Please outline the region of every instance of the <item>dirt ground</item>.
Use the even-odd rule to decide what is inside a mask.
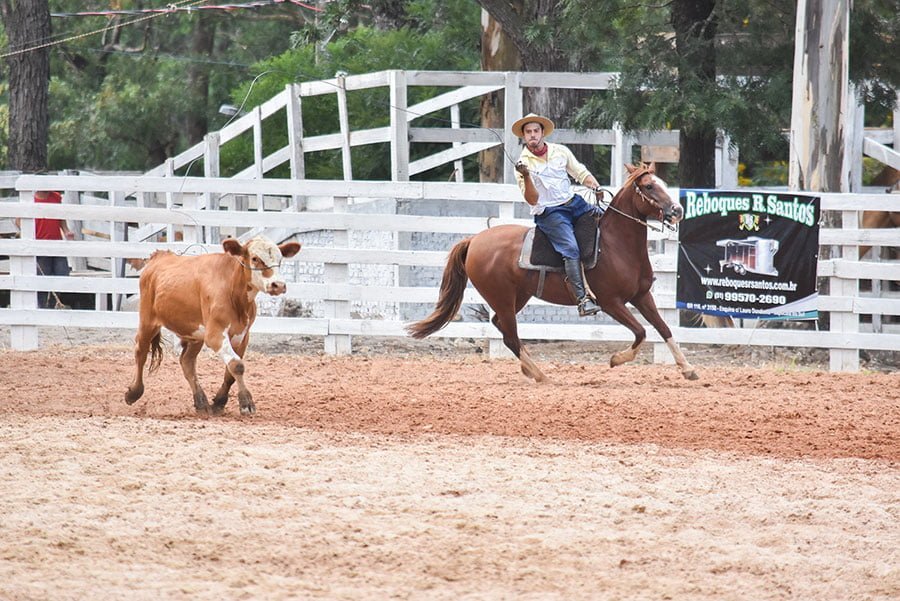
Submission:
[[[0,383],[7,399],[0,420],[0,599],[693,599],[802,599],[893,600],[900,597],[900,385],[893,356],[868,359],[861,374],[829,374],[826,358],[784,350],[685,349],[702,379],[689,383],[671,365],[652,365],[648,348],[633,365],[609,369],[609,348],[555,342],[528,345],[552,381],[538,386],[524,379],[513,360],[487,360],[477,341],[355,339],[353,357],[324,356],[320,340],[284,337],[254,340],[247,358],[247,379],[259,413],[241,418],[234,397],[221,418],[197,417],[175,356],[168,353],[160,370],[146,378],[146,395],[131,407],[122,398],[133,372],[128,338],[114,334],[86,346],[77,331],[45,335],[49,347],[37,352],[0,351]],[[206,352],[199,361],[200,380],[210,394],[219,385],[224,367]]]

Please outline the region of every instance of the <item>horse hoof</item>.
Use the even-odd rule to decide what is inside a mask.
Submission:
[[[699,380],[699,376],[694,369],[689,371],[681,373],[683,375],[685,379],[690,380]]]

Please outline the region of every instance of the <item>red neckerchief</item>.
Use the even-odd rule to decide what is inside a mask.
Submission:
[[[545,142],[542,150],[538,150],[532,151],[532,155],[533,154],[538,157],[542,157],[547,154],[548,148],[550,148],[548,146]]]

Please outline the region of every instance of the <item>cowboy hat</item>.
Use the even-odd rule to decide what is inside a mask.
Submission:
[[[517,137],[522,138],[523,136],[523,129],[526,124],[534,122],[541,124],[544,136],[550,135],[555,128],[553,121],[545,117],[530,112],[529,114],[521,118],[513,123],[511,130]]]

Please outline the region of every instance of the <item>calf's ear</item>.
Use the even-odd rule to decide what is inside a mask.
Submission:
[[[298,253],[301,247],[301,243],[297,242],[289,242],[278,245],[283,257],[287,258],[292,257]]]
[[[222,243],[224,250],[228,253],[237,256],[242,256],[243,252],[243,248],[241,244],[236,239],[232,238],[226,238]]]

